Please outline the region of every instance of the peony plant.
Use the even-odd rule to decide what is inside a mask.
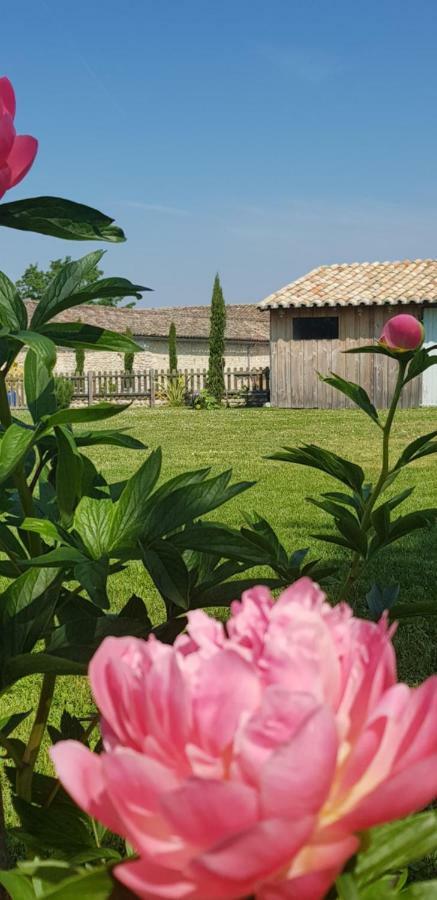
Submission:
[[[94,698],[102,717],[103,752],[95,754],[76,741],[58,742],[50,752],[61,783],[82,809],[129,842],[136,857],[116,867],[114,875],[138,897],[222,900],[252,896],[260,900],[322,900],[346,864],[366,842],[367,829],[419,810],[437,796],[437,676],[414,689],[397,682],[392,634],[384,616],[378,624],[355,618],[346,604],[331,608],[318,586],[304,577],[274,600],[267,588],[259,587],[243,594],[241,602],[233,602],[226,628],[200,611],[190,613],[187,633],[177,638],[173,648],[154,639],[106,638],[91,662],[89,673]]]
[[[372,345],[355,348],[347,353],[376,353],[388,356],[397,367],[396,379],[387,413],[384,417],[377,411],[365,390],[360,386],[333,373],[327,377],[319,375],[322,380],[348,397],[368,416],[379,430],[381,438],[381,458],[379,474],[375,484],[367,483],[364,470],[353,461],[313,444],[295,448],[285,447],[272,455],[272,459],[313,467],[329,475],[341,485],[341,490],[331,491],[322,494],[322,499],[309,499],[311,503],[326,512],[333,520],[336,532],[313,535],[318,539],[346,548],[350,554],[344,577],[339,583],[336,593],[337,600],[349,599],[367,563],[384,548],[416,530],[431,527],[437,520],[437,508],[420,509],[395,517],[393,512],[410,497],[413,487],[385,498],[381,496],[391,488],[404,467],[426,456],[437,452],[437,429],[419,437],[407,445],[397,459],[391,459],[390,440],[394,420],[403,389],[414,378],[431,366],[437,364],[437,357],[432,353],[434,346],[423,347],[424,327],[416,317],[408,314],[398,314],[387,321],[378,340]],[[393,607],[399,596],[399,584],[382,587],[374,583],[367,596],[368,607],[376,618],[385,610]],[[408,616],[434,614],[434,605],[406,603],[396,607],[396,614]]]

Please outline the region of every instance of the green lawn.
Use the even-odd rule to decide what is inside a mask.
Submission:
[[[242,512],[256,510],[268,518],[289,550],[310,546],[312,555],[332,559],[336,554],[335,548],[312,540],[311,534],[330,524],[326,515],[305,502],[305,498],[334,487],[334,481],[308,468],[266,460],[265,456],[283,445],[294,445],[301,441],[319,443],[360,463],[370,479],[375,478],[379,457],[379,432],[362,413],[351,411],[296,411],[267,409],[203,411],[138,408],[120,415],[117,424],[127,426],[152,449],[162,445],[164,453],[163,477],[170,477],[184,470],[211,465],[216,472],[232,467],[235,479],[254,480],[256,484],[210,517],[237,527],[242,522]],[[418,532],[384,553],[365,582],[378,577],[386,583],[393,579],[401,583],[401,600],[435,600],[437,609],[437,553],[435,532]],[[400,675],[412,682],[422,679],[435,669],[437,618],[430,621],[419,620],[402,624],[397,636]],[[402,509],[437,505],[437,458],[430,456],[403,471],[396,484],[396,492],[409,484],[415,485],[415,492]],[[112,578],[112,601],[119,608],[134,591],[144,598],[154,623],[162,616],[161,603],[140,564],[133,564],[129,571]],[[416,436],[437,427],[437,410],[414,410],[400,412],[395,423],[393,446],[394,455]],[[109,480],[118,480],[129,475],[145,459],[145,454],[102,447],[93,451],[92,456]],[[90,703],[86,679],[59,678],[55,702],[55,717],[66,704],[71,712],[82,713],[89,710]],[[22,682],[2,700],[2,708],[13,711],[31,707],[36,698],[37,678]]]

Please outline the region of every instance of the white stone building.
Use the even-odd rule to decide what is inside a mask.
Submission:
[[[167,370],[169,365],[168,354],[168,334],[171,322],[175,323],[177,338],[178,369],[203,369],[208,367],[208,340],[211,309],[207,306],[119,309],[90,305],[84,305],[61,312],[53,321],[72,322],[79,321],[122,333],[129,329],[137,343],[143,347],[143,351],[135,355],[134,369],[139,370],[152,368]],[[227,305],[227,316],[225,338],[225,367],[236,368],[254,368],[270,366],[269,326],[268,317],[251,304]],[[123,367],[123,353],[85,351],[85,371],[121,371]],[[73,350],[58,348],[56,372],[68,374],[75,372],[75,355]],[[25,301],[30,319],[36,304],[32,301]]]

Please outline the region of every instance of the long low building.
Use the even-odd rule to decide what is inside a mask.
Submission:
[[[54,321],[75,322],[79,321],[122,333],[129,330],[143,350],[135,356],[135,369],[169,369],[168,336],[170,325],[174,321],[177,337],[178,369],[205,369],[208,365],[208,344],[211,309],[207,306],[119,309],[95,305],[84,305],[61,312]],[[225,366],[232,368],[256,368],[269,366],[270,354],[268,317],[250,303],[226,306],[225,357]],[[85,371],[122,371],[124,362],[122,353],[85,351]],[[59,348],[56,371],[65,374],[73,373],[76,367],[74,351]],[[36,305],[35,301],[25,301],[30,319]]]

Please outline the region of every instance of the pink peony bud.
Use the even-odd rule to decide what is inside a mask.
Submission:
[[[382,331],[379,342],[383,344],[389,349],[396,352],[414,351],[422,345],[424,338],[424,330],[423,326],[415,316],[408,314],[398,314],[386,322]]]
[[[0,77],[0,198],[10,189],[20,182],[25,176],[33,164],[38,148],[38,143],[35,138],[27,135],[17,136],[14,125],[15,107],[15,96],[13,88],[9,80],[5,77]]]
[[[173,648],[154,639],[106,638],[94,656],[89,671],[94,697],[102,715],[103,753],[94,754],[77,741],[60,742],[50,751],[61,783],[82,809],[128,840],[138,857],[116,867],[116,875],[137,897],[230,900],[252,895],[259,900],[319,900],[324,897],[349,858],[358,850],[360,831],[424,808],[437,794],[437,676],[415,689],[397,683],[394,652],[385,617],[377,624],[355,618],[347,605],[329,606],[317,585],[304,577],[274,601],[266,587],[254,588],[233,604],[227,629],[201,611],[190,612],[188,634],[178,638]]]

